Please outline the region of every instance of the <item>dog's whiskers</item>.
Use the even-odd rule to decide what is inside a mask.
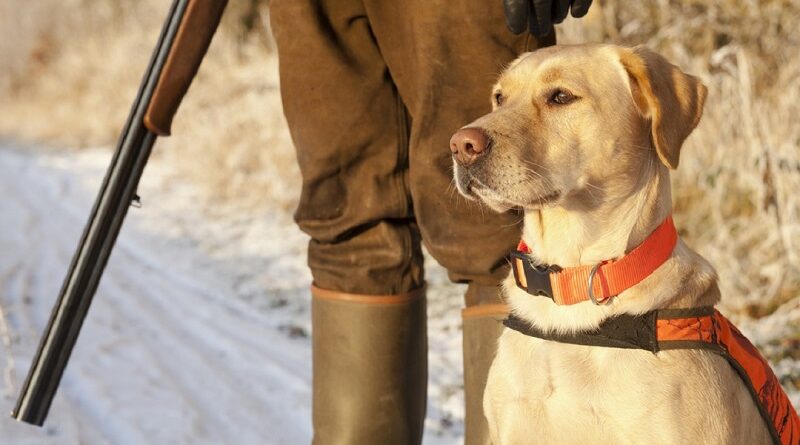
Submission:
[[[543,181],[545,186],[551,189],[556,189],[555,185],[552,180],[538,172],[534,170],[527,167],[523,167],[525,172],[533,174],[536,177],[532,178],[526,178],[524,182],[532,182],[537,179]]]

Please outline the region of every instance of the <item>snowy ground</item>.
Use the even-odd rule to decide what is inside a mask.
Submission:
[[[266,207],[261,213],[207,205],[196,189],[177,179],[168,166],[156,159],[148,167],[140,191],[144,208],[131,210],[66,373],[45,429],[34,428],[0,415],[0,445],[45,444],[303,444],[310,440],[310,328],[307,290],[309,278],[305,265],[305,236],[296,229],[288,212]],[[0,412],[10,412],[110,156],[107,151],[43,152],[0,143],[0,322],[2,389]],[[460,444],[463,425],[459,315],[462,287],[448,283],[441,268],[429,266],[430,380],[426,444]],[[799,298],[794,303],[757,322],[741,322],[742,329],[781,360],[775,364],[779,375],[800,376],[800,362],[790,354],[785,358],[783,338],[794,333],[800,317]],[[796,405],[800,400],[800,393],[791,394]]]

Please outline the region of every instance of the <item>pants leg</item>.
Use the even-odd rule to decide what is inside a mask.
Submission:
[[[413,200],[414,210],[424,243],[434,257],[447,268],[452,280],[494,285],[508,273],[506,256],[519,239],[521,216],[509,213],[496,214],[460,197],[452,183],[452,163],[448,140],[457,129],[489,111],[491,87],[504,66],[523,52],[553,41],[537,42],[528,35],[516,36],[506,29],[502,5],[499,0],[409,0],[401,1],[365,0],[367,13],[381,52],[411,116],[409,186]]]
[[[419,288],[423,283],[422,260],[419,231],[415,222],[407,184],[408,166],[408,116],[378,47],[361,0],[273,0],[270,6],[271,21],[278,50],[284,110],[295,146],[302,175],[302,191],[295,218],[301,229],[310,235],[309,263],[316,285],[321,288],[360,294],[400,294]]]

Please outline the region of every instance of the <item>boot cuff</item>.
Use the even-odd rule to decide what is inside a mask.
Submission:
[[[389,295],[378,295],[354,294],[325,289],[320,288],[312,283],[311,289],[312,297],[316,299],[341,301],[362,304],[385,305],[406,304],[417,300],[425,296],[426,286],[424,285],[412,291],[403,294]]]

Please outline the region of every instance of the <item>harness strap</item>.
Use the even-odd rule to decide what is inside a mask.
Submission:
[[[596,331],[562,334],[542,330],[519,318],[512,315],[504,321],[505,326],[529,336],[557,342],[582,345],[646,350],[656,354],[661,350],[690,349],[705,349],[723,355],[743,380],[768,427],[775,445],[800,445],[800,419],[770,366],[754,345],[728,320],[719,312],[712,307],[658,310],[639,315],[619,315],[603,322]]]
[[[543,266],[534,264],[529,255],[533,252],[522,240],[516,251],[511,254],[513,273],[518,287],[533,295],[545,296],[553,299],[558,305],[569,305],[591,300],[597,303],[601,303],[636,285],[652,273],[670,257],[677,242],[677,233],[671,216],[669,216],[638,246],[620,258],[593,265],[564,268],[555,265]]]
[[[552,341],[589,346],[597,346],[630,349],[643,349],[655,353],[660,349],[655,335],[656,325],[656,312],[649,312],[641,316],[637,316],[625,314],[617,317],[611,322],[603,323],[598,330],[589,332],[561,333],[540,330],[532,326],[527,322],[514,316],[510,316],[504,322],[505,326],[522,333],[530,336]]]

